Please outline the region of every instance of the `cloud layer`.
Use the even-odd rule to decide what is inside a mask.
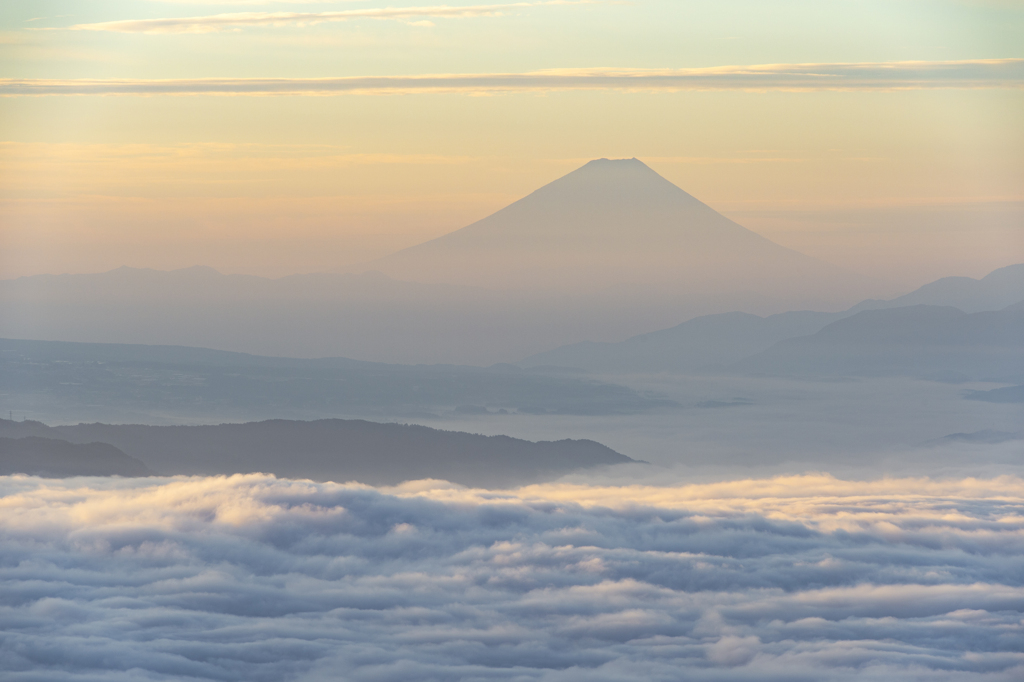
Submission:
[[[524,91],[608,90],[645,91],[726,90],[875,90],[957,88],[1024,88],[1024,58],[968,61],[813,64],[778,64],[687,69],[565,69],[523,73],[466,74],[440,74],[327,78],[218,78],[154,80],[132,79],[0,79],[0,95],[297,95],[448,93],[479,94]]]
[[[316,484],[249,475],[228,478],[42,481],[23,477],[0,478],[1,667],[7,680],[409,680],[676,680],[762,680],[1021,679],[1024,599],[1024,481],[1014,478],[944,482],[910,480],[858,483],[817,476],[671,488],[540,485],[508,494],[466,490],[426,481],[384,491],[357,485]]]

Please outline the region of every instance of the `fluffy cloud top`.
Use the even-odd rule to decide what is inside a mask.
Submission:
[[[248,475],[223,478],[44,481],[25,477],[0,478],[0,623],[0,668],[8,680],[512,680],[723,680],[1020,679],[1024,672],[1024,573],[1024,481],[1014,478],[941,482],[924,479],[859,483],[817,476],[677,487],[536,486],[512,492],[471,491],[432,481],[385,490]]]

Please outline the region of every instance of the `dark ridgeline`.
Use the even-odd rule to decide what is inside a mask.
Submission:
[[[23,474],[45,477],[60,478],[76,476],[121,476],[130,477],[149,476],[153,474],[143,463],[111,445],[99,442],[73,443],[60,439],[35,436],[17,438],[0,437],[0,475]]]
[[[308,422],[279,420],[210,426],[157,426],[86,424],[52,427],[41,423],[0,420],[0,435],[13,437],[40,436],[63,439],[72,443],[105,442],[131,455],[159,474],[207,475],[261,472],[292,478],[359,482],[375,485],[387,485],[424,478],[442,479],[471,486],[500,487],[550,480],[574,471],[600,466],[637,462],[591,440],[567,440],[534,442],[503,436],[488,436],[439,430],[421,426],[332,419]]]

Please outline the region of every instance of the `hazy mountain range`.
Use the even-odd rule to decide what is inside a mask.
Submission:
[[[488,436],[432,429],[422,426],[335,419],[312,421],[271,420],[251,423],[208,426],[157,426],[90,424],[53,427],[37,422],[0,420],[0,470],[32,469],[28,473],[44,472],[52,475],[103,475],[96,461],[105,456],[106,474],[145,475],[154,472],[166,475],[207,475],[261,472],[292,478],[361,482],[373,485],[389,485],[408,480],[438,478],[467,485],[501,487],[553,479],[570,472],[598,466],[636,462],[590,439],[534,442],[503,436]]]
[[[338,356],[393,363],[450,363],[486,365],[514,360],[573,342],[617,340],[668,326],[701,314],[737,311],[766,314],[798,309],[838,310],[885,291],[880,284],[777,245],[725,218],[636,160],[594,161],[490,216],[459,231],[366,265],[366,273],[296,275],[278,279],[222,274],[203,266],[168,272],[127,268],[97,274],[41,275],[0,282],[0,336],[9,338],[198,346],[266,355],[312,358]]]
[[[516,364],[526,367],[550,366],[582,369],[599,373],[636,372],[687,372],[724,369],[749,357],[766,351],[782,341],[813,335],[827,328],[836,327],[834,331],[818,337],[815,343],[839,343],[847,333],[866,343],[887,343],[877,335],[885,333],[884,325],[899,325],[906,335],[906,343],[930,346],[953,343],[957,333],[967,334],[970,324],[998,325],[1001,319],[1012,325],[1019,315],[1009,303],[1024,301],[1024,265],[1014,265],[996,270],[980,280],[963,277],[942,278],[906,295],[888,301],[868,300],[839,313],[796,311],[764,317],[736,312],[698,317],[671,328],[637,336],[618,343],[587,342],[569,345],[529,357]],[[1004,309],[1002,315],[974,317],[945,316],[929,317],[914,306],[922,305],[954,307],[966,314]],[[1024,337],[1007,332],[998,344],[1024,350]],[[841,373],[839,363],[831,369],[822,365],[823,358],[815,365],[808,364],[803,373]],[[979,328],[977,337],[958,339],[956,343],[971,341],[971,348],[988,343]],[[899,308],[903,311],[880,316],[862,314],[867,311]],[[752,361],[742,366],[748,370],[765,371],[767,367]],[[938,375],[942,367],[937,365],[926,372]],[[939,330],[936,325],[941,318],[949,328]],[[794,371],[799,363],[794,360],[787,365]],[[1006,370],[995,374],[1014,374],[1008,364]],[[844,325],[838,322],[851,317],[856,319]],[[919,332],[911,342],[915,325]],[[783,365],[776,363],[774,369],[780,371]]]
[[[1024,382],[1024,307],[1017,305],[998,311],[967,313],[950,306],[921,305],[865,311],[830,324],[812,335],[783,340],[766,350],[734,365],[734,369],[748,373],[797,376],[907,376],[945,381],[988,381],[1013,383]]]
[[[673,402],[620,386],[577,376],[544,374],[505,364],[489,368],[443,365],[392,365],[335,358],[312,360],[260,356],[190,347],[76,343],[0,339],[0,397],[6,407],[59,422],[96,421],[159,423],[235,421],[276,418],[311,419],[342,416],[427,419],[453,413],[469,414],[506,411],[510,413],[596,415],[635,413],[669,405]]]
[[[1018,385],[981,391],[970,391],[965,397],[968,399],[994,403],[1024,403],[1024,385]]]
[[[910,293],[887,301],[871,300],[865,301],[853,307],[850,311],[899,307],[922,304],[954,307],[968,313],[999,310],[1024,301],[1024,264],[1017,264],[997,269],[981,279],[975,279],[967,277],[944,277],[925,285]]]
[[[286,418],[366,417],[376,419],[424,419],[494,413],[584,415],[632,414],[672,408],[677,404],[659,394],[620,386],[621,378],[603,382],[579,375],[580,371],[609,375],[638,373],[715,374],[764,374],[778,376],[903,376],[946,381],[988,380],[1024,384],[1024,312],[1020,303],[993,311],[1007,299],[1024,299],[1024,266],[1010,266],[979,280],[949,277],[893,301],[867,301],[840,313],[798,311],[763,317],[737,312],[698,317],[672,328],[613,343],[578,343],[527,358],[516,366],[398,365],[337,358],[305,359],[261,356],[191,347],[83,343],[0,339],[0,396],[8,408],[58,422],[98,421],[156,424]],[[974,395],[975,399],[1013,403],[1011,394]],[[899,305],[923,299],[945,305]],[[966,312],[947,304],[952,301],[981,312]]]

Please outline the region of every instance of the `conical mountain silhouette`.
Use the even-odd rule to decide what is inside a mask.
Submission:
[[[735,223],[676,186],[637,159],[620,160],[596,159],[486,218],[457,231],[380,259],[368,267],[403,280],[471,285],[503,289],[548,289],[577,293],[616,289],[637,289],[656,295],[717,296],[745,291],[783,297],[847,293],[855,299],[867,281],[832,266],[779,245]]]

